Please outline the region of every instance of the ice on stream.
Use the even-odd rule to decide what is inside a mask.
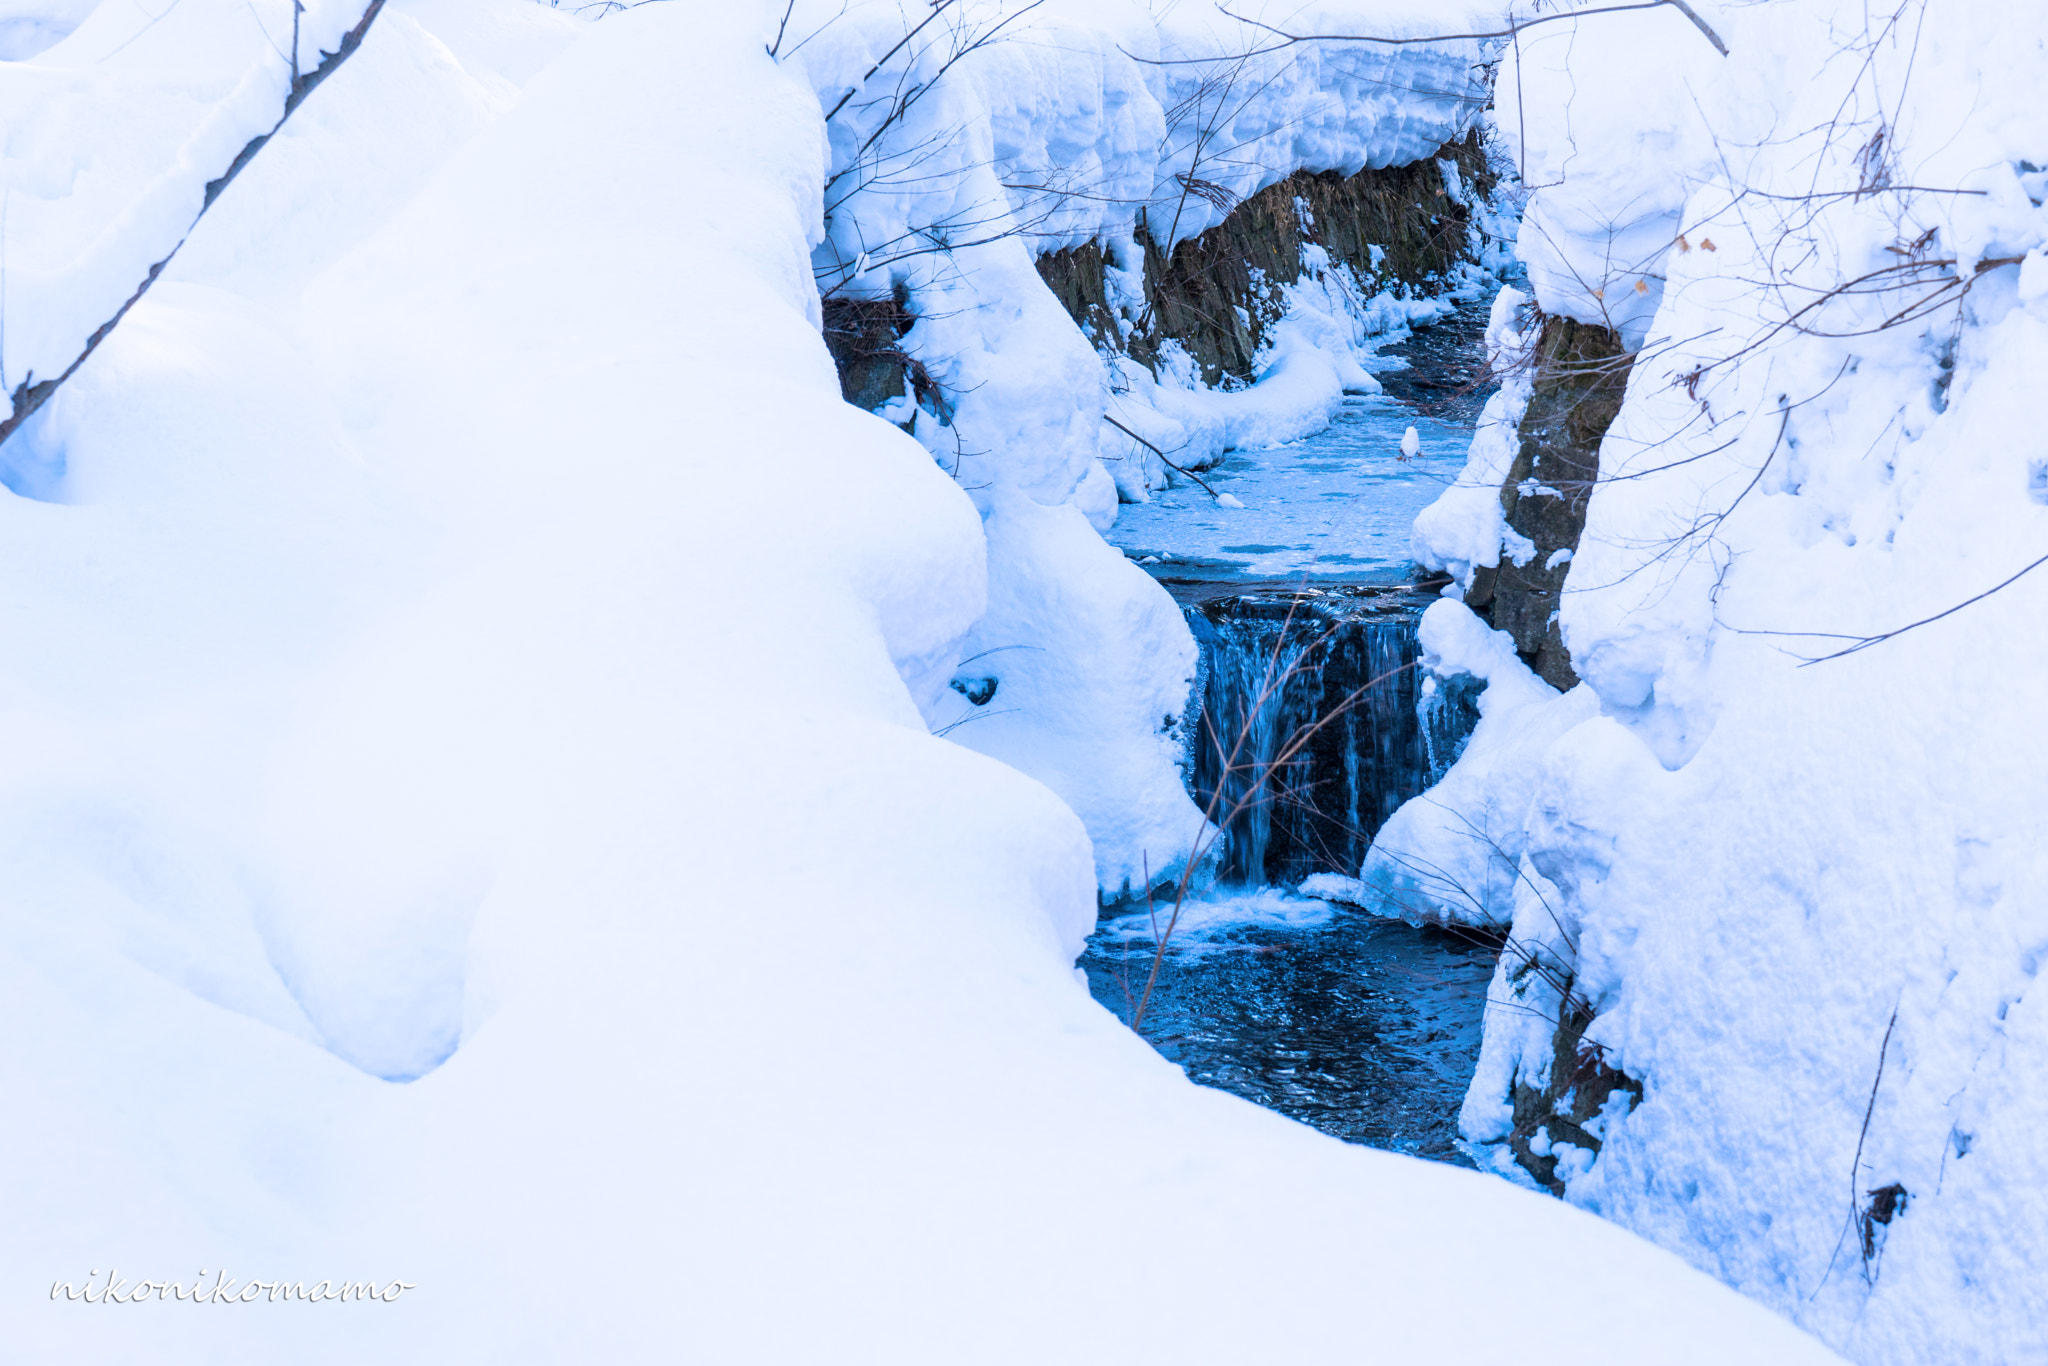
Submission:
[[[1463,467],[1472,429],[1428,416],[1386,394],[1348,395],[1327,431],[1264,449],[1234,451],[1200,477],[1219,494],[1236,498],[1243,507],[1222,505],[1200,486],[1178,479],[1149,503],[1125,506],[1107,537],[1135,560],[1157,557],[1156,574],[1202,578],[1333,578],[1399,581],[1411,576],[1410,531],[1415,516],[1445,489]],[[1412,459],[1402,453],[1404,435],[1413,427],[1420,445]]]

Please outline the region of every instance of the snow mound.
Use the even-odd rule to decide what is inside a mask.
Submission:
[[[0,700],[14,744],[0,786],[0,1020],[7,1275],[11,1353],[31,1362],[754,1361],[1324,1360],[1355,1354],[1363,1322],[1385,1351],[1463,1361],[1579,1359],[1583,1344],[1529,1335],[1526,1309],[1472,1298],[1443,1262],[1486,1246],[1547,1304],[1603,1289],[1602,1326],[1644,1361],[1829,1360],[1782,1322],[1609,1224],[1485,1177],[1346,1146],[1187,1080],[1090,1000],[1071,965],[1096,912],[1088,836],[1048,787],[927,732],[925,717],[983,611],[990,524],[910,437],[840,401],[810,282],[826,137],[811,88],[766,56],[772,8],[646,5],[585,28],[521,0],[393,0],[362,50],[202,224],[191,249],[37,420],[65,501],[0,496]],[[361,1278],[403,1293],[309,1311],[275,1303]],[[1132,1315],[1201,1286],[1229,1286],[1198,1315]],[[1019,536],[1077,535],[1069,512],[1021,517]],[[1102,1260],[1105,1211],[1129,1256]]]
[[[2038,96],[2048,19],[1942,1],[1897,12],[1804,0],[1787,5],[1695,5],[1730,51],[1724,59],[1675,8],[1549,23],[1525,33],[1502,78],[1531,203],[1519,246],[1542,309],[1617,327],[1639,350],[1562,597],[1559,621],[1583,687],[1533,711],[1521,746],[1475,742],[1431,799],[1476,822],[1521,809],[1512,937],[1549,954],[1594,1016],[1581,1046],[1642,1085],[1644,1100],[1558,1169],[1571,1201],[1624,1223],[1793,1317],[1860,1362],[2017,1361],[2048,1355],[2030,1268],[2048,1254],[2048,1181],[2037,1136],[2048,1120],[2048,1041],[2034,979],[2048,945],[2044,730],[2038,723],[2048,574],[2022,574],[2048,550],[2047,457],[2036,398],[2048,341],[2037,263],[2048,241]],[[1517,1098],[1552,1081],[1555,985],[1498,982],[1465,1121],[1469,1139],[1504,1143]],[[1498,552],[1482,493],[1502,453],[1481,434],[1468,483],[1417,525],[1418,551],[1463,574]],[[1430,856],[1436,824],[1416,816],[1384,837],[1386,856]]]

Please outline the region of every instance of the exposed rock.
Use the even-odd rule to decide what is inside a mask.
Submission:
[[[1038,272],[1098,348],[1124,351],[1151,367],[1166,339],[1180,341],[1211,385],[1228,376],[1248,381],[1266,330],[1278,316],[1277,287],[1302,278],[1304,245],[1318,244],[1353,271],[1369,293],[1401,283],[1424,294],[1440,288],[1469,249],[1470,201],[1491,194],[1496,181],[1476,132],[1410,165],[1344,174],[1301,170],[1238,203],[1221,224],[1176,246],[1169,258],[1155,240],[1171,235],[1171,223],[1142,215],[1135,234],[1143,251],[1144,306],[1137,317],[1120,317],[1106,277],[1110,263],[1098,241],[1039,257]],[[1439,160],[1456,165],[1462,193],[1447,185]]]
[[[923,363],[904,349],[900,341],[916,321],[901,297],[878,300],[836,297],[822,301],[823,335],[839,374],[844,399],[872,412],[908,393],[915,404],[947,423],[952,420],[953,406]],[[909,431],[912,416],[906,409],[899,424]]]
[[[1575,1000],[1568,1000],[1553,1036],[1553,1057],[1546,1084],[1539,1089],[1516,1081],[1512,1089],[1513,1126],[1507,1140],[1517,1163],[1545,1188],[1560,1196],[1566,1187],[1557,1172],[1559,1161],[1555,1146],[1562,1143],[1597,1155],[1602,1140],[1587,1128],[1619,1092],[1629,1096],[1631,1108],[1643,1098],[1642,1083],[1610,1065],[1605,1050],[1582,1039],[1594,1013]]]
[[[1497,629],[1507,631],[1531,668],[1553,686],[1567,690],[1578,682],[1557,623],[1560,592],[1585,523],[1587,502],[1598,479],[1600,442],[1619,411],[1633,358],[1612,330],[1554,315],[1546,320],[1533,354],[1534,387],[1519,429],[1520,449],[1500,492],[1510,538],[1498,570],[1479,570],[1465,600]]]
[[[906,377],[911,374],[912,359],[899,347],[900,339],[915,321],[902,303],[894,299],[874,300],[830,298],[823,301],[823,335],[839,373],[843,396],[848,402],[872,411],[904,393]]]
[[[973,676],[961,675],[950,680],[950,686],[975,706],[983,706],[992,700],[998,690],[1000,679],[994,676]]]

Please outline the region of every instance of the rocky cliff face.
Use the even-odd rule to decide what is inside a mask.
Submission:
[[[1099,241],[1039,257],[1039,275],[1099,349],[1121,351],[1153,367],[1165,342],[1177,341],[1194,361],[1205,383],[1252,379],[1255,358],[1280,310],[1276,290],[1308,273],[1304,253],[1318,247],[1351,269],[1368,294],[1399,285],[1424,294],[1440,290],[1471,249],[1472,203],[1492,193],[1496,181],[1476,130],[1415,163],[1346,175],[1301,170],[1238,203],[1222,223],[1166,252],[1156,242],[1172,235],[1172,224],[1155,214],[1142,215],[1135,236],[1143,261],[1114,261]],[[1143,301],[1119,296],[1110,272],[1141,266]],[[1188,194],[1216,193],[1216,189],[1194,181]]]
[[[1558,626],[1559,595],[1586,521],[1587,502],[1598,480],[1600,443],[1619,411],[1633,357],[1611,329],[1554,316],[1547,319],[1533,351],[1533,391],[1519,427],[1520,449],[1499,493],[1509,534],[1499,568],[1478,570],[1464,601],[1497,628],[1508,632],[1531,669],[1554,686],[1565,691],[1578,682]]]

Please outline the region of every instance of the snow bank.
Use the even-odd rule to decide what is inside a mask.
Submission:
[[[997,612],[972,645],[1012,652],[988,667],[1013,699],[999,723],[978,720],[948,733],[1039,778],[1073,802],[1089,824],[1105,896],[1137,889],[1146,867],[1167,878],[1183,866],[1203,827],[1157,725],[1185,706],[1192,643],[1163,592],[1137,569],[1112,566],[1079,538],[994,531],[997,519],[1042,522],[1019,501],[1075,509],[1105,532],[1121,498],[1137,502],[1167,482],[1159,450],[1185,469],[1212,465],[1226,450],[1288,441],[1326,426],[1344,391],[1373,385],[1351,355],[1367,329],[1384,331],[1442,305],[1364,296],[1329,268],[1289,290],[1284,321],[1250,391],[1226,395],[1099,357],[1036,274],[1036,254],[1099,240],[1110,255],[1112,281],[1137,298],[1138,222],[1165,249],[1220,222],[1230,204],[1302,169],[1347,171],[1412,162],[1466,131],[1485,100],[1474,42],[1310,45],[1244,58],[1271,36],[1207,3],[1180,6],[992,0],[942,7],[883,0],[847,5],[803,0],[780,28],[791,65],[808,76],[828,117],[831,151],[825,191],[826,232],[812,263],[827,297],[898,299],[917,320],[898,345],[923,366],[944,398],[907,415],[917,436],[989,517]],[[1289,11],[1289,23],[1398,36],[1474,27],[1484,10],[1393,0],[1356,0]],[[1070,616],[1001,603],[1093,601],[1099,609]],[[969,716],[955,707],[936,719],[949,726]]]
[[[1197,671],[1197,649],[1177,605],[1096,532],[1076,507],[1047,507],[1014,490],[1003,490],[985,518],[991,570],[988,609],[962,647],[956,682],[932,709],[936,732],[1030,774],[1059,794],[1087,825],[1094,846],[1098,884],[1107,894],[1139,894],[1176,874],[1202,821],[1179,781],[1184,717]]]
[[[1704,91],[1721,92],[1731,64],[1676,7],[1658,7],[1540,25],[1523,34],[1503,62],[1497,99],[1500,127],[1527,186],[1541,186],[1526,204],[1516,247],[1537,299],[1546,310],[1617,331],[1631,350],[1641,346],[1662,296],[1667,256],[1684,224],[1686,199],[1695,175],[1717,157],[1713,128],[1699,118],[1696,102]],[[1766,29],[1752,30],[1741,63],[1784,50],[1784,39]],[[1719,5],[1697,8],[1726,32]],[[1587,72],[1597,72],[1597,90],[1586,90]]]
[[[1463,587],[1470,587],[1475,569],[1497,567],[1506,540],[1521,542],[1508,550],[1515,563],[1526,563],[1535,548],[1505,525],[1500,490],[1519,452],[1518,425],[1532,393],[1529,297],[1516,289],[1504,286],[1495,296],[1484,341],[1490,371],[1501,377],[1500,387],[1488,399],[1477,424],[1466,465],[1448,489],[1415,519],[1410,550],[1419,566],[1450,574]]]
[[[293,0],[186,0],[159,13],[133,4],[22,3],[0,8],[0,42],[13,62],[0,86],[0,124],[11,131],[0,164],[5,181],[5,327],[0,333],[0,386],[18,411],[22,386],[63,374],[159,264],[172,255],[206,205],[208,183],[224,177],[246,145],[279,124],[292,81]],[[299,72],[310,73],[364,13],[366,0],[311,0],[297,19]]]
[[[1562,599],[1561,626],[1584,687],[1527,722],[1531,735],[1574,721],[1536,763],[1475,743],[1453,775],[1463,805],[1521,790],[1524,881],[1516,896],[1515,938],[1553,950],[1596,1015],[1585,1038],[1646,1089],[1642,1105],[1606,1124],[1603,1147],[1560,1166],[1571,1200],[1643,1232],[1868,1362],[2031,1360],[2048,1352],[2031,1271],[2048,1251],[2048,1191],[2041,1150],[2048,1058],[2033,981],[2044,953],[2048,743],[2038,722],[2048,576],[2033,574],[1947,615],[2048,552],[2037,375],[2048,358],[2048,322],[2034,265],[2048,241],[2038,107],[2045,20],[1941,1],[1892,13],[1812,0],[1768,7],[1696,6],[1732,50],[1725,60],[1673,10],[1547,25],[1526,34],[1502,96],[1523,111],[1522,174],[1538,191],[1520,242],[1539,304],[1643,341]],[[1469,1138],[1506,1138],[1508,1087],[1549,1081],[1554,987],[1531,979],[1525,991],[1497,981],[1486,1052],[1465,1113]],[[1483,520],[1446,507],[1424,536],[1446,564],[1484,562]],[[1840,657],[1822,658],[1923,619],[1930,623]]]
[[[1602,1325],[1642,1361],[1828,1360],[1781,1322],[1606,1223],[1474,1174],[1351,1148],[1185,1079],[1090,1000],[1071,964],[1096,909],[1087,835],[1048,788],[925,730],[982,606],[989,525],[912,439],[840,401],[808,274],[824,150],[813,93],[762,54],[774,14],[649,5],[584,29],[518,0],[394,0],[358,55],[203,222],[190,250],[32,426],[60,470],[47,500],[0,496],[0,702],[13,743],[0,787],[0,1016],[8,1346],[22,1362],[949,1361],[1332,1359],[1366,1349],[1465,1361],[1578,1359],[1578,1341],[1530,1334],[1525,1306],[1473,1300],[1444,1262],[1488,1245],[1545,1304],[1603,1289]],[[375,1280],[392,1302],[276,1303],[323,1280]],[[1073,515],[1048,508],[1018,522],[1025,538],[1073,535]],[[1200,1314],[1132,1314],[1210,1286]]]

